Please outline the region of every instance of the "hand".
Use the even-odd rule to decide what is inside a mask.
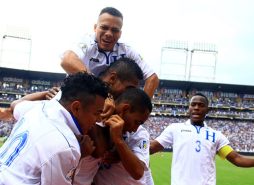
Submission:
[[[5,120],[13,118],[13,112],[11,108],[6,109],[4,108],[0,108],[0,120]]]
[[[76,135],[78,141],[80,145],[81,151],[81,158],[83,158],[87,156],[92,154],[96,147],[95,148],[94,143],[88,135]]]
[[[105,127],[108,126],[110,127],[110,137],[113,142],[116,143],[123,141],[122,133],[123,131],[124,121],[117,115],[111,115],[109,119],[104,122],[104,125]]]
[[[107,152],[104,156],[102,160],[103,163],[108,165],[109,164],[119,163],[121,160],[121,159],[117,151],[110,151],[108,152]]]
[[[49,100],[50,100],[55,97],[56,94],[60,91],[60,87],[54,87],[50,89],[49,90],[47,96],[46,94],[46,99]]]
[[[101,115],[102,119],[103,118],[102,122],[105,122],[115,111],[115,105],[113,97],[108,97],[105,101],[105,103],[103,111]]]

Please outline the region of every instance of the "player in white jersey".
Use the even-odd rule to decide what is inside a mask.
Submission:
[[[115,100],[116,106],[116,110],[115,115],[113,115],[105,122],[105,126],[110,126],[110,137],[114,144],[114,147],[117,151],[120,157],[121,162],[112,164],[108,164],[108,160],[111,161],[111,157],[106,154],[103,158],[99,169],[94,179],[95,185],[108,184],[145,184],[145,178],[144,171],[149,170],[149,135],[147,131],[141,126],[147,119],[150,113],[152,108],[151,101],[148,95],[143,91],[139,89],[127,89]]]
[[[252,158],[241,155],[236,152],[228,145],[229,143],[228,139],[220,132],[208,127],[204,121],[206,115],[209,111],[207,98],[203,94],[199,93],[192,97],[189,108],[190,120],[184,123],[178,123],[168,126],[157,139],[150,144],[150,153],[152,154],[161,150],[171,144],[173,144],[173,158],[171,170],[171,185],[187,185],[191,184],[200,185],[216,185],[216,172],[215,163],[216,151],[218,151],[220,157],[224,160],[225,158],[235,165],[241,167],[254,167],[254,159]]]
[[[23,100],[39,100],[45,98],[45,92],[28,95],[23,98],[12,103],[11,107],[14,112],[14,117],[19,120],[13,129],[9,138],[0,149],[0,184],[62,184],[71,184],[73,171],[78,165],[81,155],[89,155],[94,149],[93,143],[87,136],[83,137],[87,142],[82,141],[82,150],[75,135],[86,134],[93,124],[97,121],[101,121],[100,115],[102,111],[105,99],[108,95],[108,89],[107,85],[99,79],[87,73],[79,73],[67,77],[61,87],[62,91],[62,96],[59,102],[54,100],[52,101],[38,101],[32,102]],[[84,154],[84,143],[89,150]]]
[[[136,51],[129,46],[129,45],[119,41],[122,32],[123,18],[122,14],[117,9],[110,7],[105,7],[100,13],[97,24],[94,25],[95,34],[85,36],[78,41],[73,44],[70,48],[61,55],[62,60],[61,65],[65,71],[69,74],[84,70],[93,73],[97,76],[102,74],[106,69],[110,65],[119,58],[126,57],[136,61],[142,70],[146,81],[144,91],[152,98],[159,83],[158,77],[155,73]],[[107,99],[103,113],[106,114],[101,116],[107,117],[111,115],[114,111],[114,107],[112,102]]]

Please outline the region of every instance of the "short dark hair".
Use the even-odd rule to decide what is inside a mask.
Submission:
[[[135,77],[139,79],[139,80],[143,80],[143,73],[141,69],[135,61],[129,58],[121,58],[110,64],[105,72],[106,73],[103,73],[101,77],[103,78],[109,75],[110,73],[115,72],[116,72],[119,79],[122,84],[125,81],[132,81],[132,78]]]
[[[209,103],[208,99],[204,94],[200,93],[196,93],[192,98],[195,96],[201,96],[205,98],[207,104],[207,108]]]
[[[113,7],[106,7],[102,9],[99,15],[99,16],[103,14],[103,13],[107,13],[113,16],[120,17],[123,21],[123,16],[121,12],[115,8]]]
[[[152,105],[150,97],[147,94],[147,93],[140,89],[132,88],[131,89],[127,89],[124,91],[122,93],[117,99],[116,101],[115,99],[115,104],[116,106],[122,103],[126,103],[130,105],[131,109],[131,112],[138,112],[143,113],[148,109],[151,114],[152,109]]]
[[[60,101],[68,102],[71,103],[75,101],[79,101],[84,105],[88,105],[94,102],[95,101],[95,96],[98,95],[104,98],[105,100],[108,96],[109,91],[108,86],[108,84],[104,82],[100,79],[91,74],[89,74],[85,71],[81,72],[79,72],[75,74],[71,75],[70,75],[64,79],[64,81],[61,86],[62,95]]]

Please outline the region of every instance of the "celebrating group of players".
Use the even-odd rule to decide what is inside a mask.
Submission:
[[[122,14],[116,8],[107,7],[102,10],[94,27],[94,34],[84,36],[76,42],[65,52],[61,56],[62,60],[61,65],[68,75],[62,84],[60,89],[55,88],[47,92],[36,93],[28,95],[12,103],[10,109],[1,109],[0,114],[0,119],[5,119],[13,117],[18,121],[15,125],[8,139],[0,150],[0,185],[29,184],[61,185],[65,184],[86,185],[108,185],[143,184],[147,185],[154,184],[150,168],[149,155],[161,150],[169,144],[173,144],[173,155],[171,185],[204,184],[216,184],[215,162],[216,150],[222,159],[226,159],[237,166],[250,167],[254,166],[254,159],[240,155],[230,147],[227,138],[220,133],[208,127],[204,121],[205,117],[209,110],[207,98],[202,94],[197,94],[192,97],[189,108],[191,118],[185,123],[178,123],[170,126],[153,142],[149,144],[149,133],[141,126],[148,118],[152,109],[151,99],[159,83],[157,75],[134,49],[127,44],[120,41],[123,18]],[[145,91],[138,89],[141,79],[146,79]]]

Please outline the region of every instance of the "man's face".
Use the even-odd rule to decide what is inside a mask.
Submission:
[[[202,126],[206,115],[209,111],[209,109],[205,98],[201,96],[195,96],[191,99],[189,109],[190,117],[192,124],[198,125]]]
[[[94,30],[96,34],[95,38],[98,44],[98,46],[99,50],[106,51],[112,51],[116,43],[121,36],[122,30],[121,32],[123,21],[120,17],[113,16],[107,13],[104,13],[99,17],[98,22],[94,27]]]
[[[82,105],[80,109],[76,114],[75,118],[77,121],[80,127],[83,132],[83,134],[87,134],[87,132],[92,128],[90,127],[96,123],[94,122],[101,122],[101,115],[104,105],[105,99],[102,97],[98,95],[96,95],[95,100],[95,102],[87,106],[86,105]]]
[[[144,113],[136,112],[130,112],[130,109],[128,109],[124,114],[123,112],[122,118],[124,121],[123,133],[126,134],[127,131],[131,133],[132,132],[136,132],[139,126],[143,124],[148,118],[150,114],[150,111],[147,109]]]
[[[122,82],[117,78],[115,82],[110,85],[109,88],[112,93],[114,99],[116,100],[118,97],[124,90],[132,88],[138,88],[140,83],[140,80],[137,78],[133,77],[130,81],[124,81]]]

